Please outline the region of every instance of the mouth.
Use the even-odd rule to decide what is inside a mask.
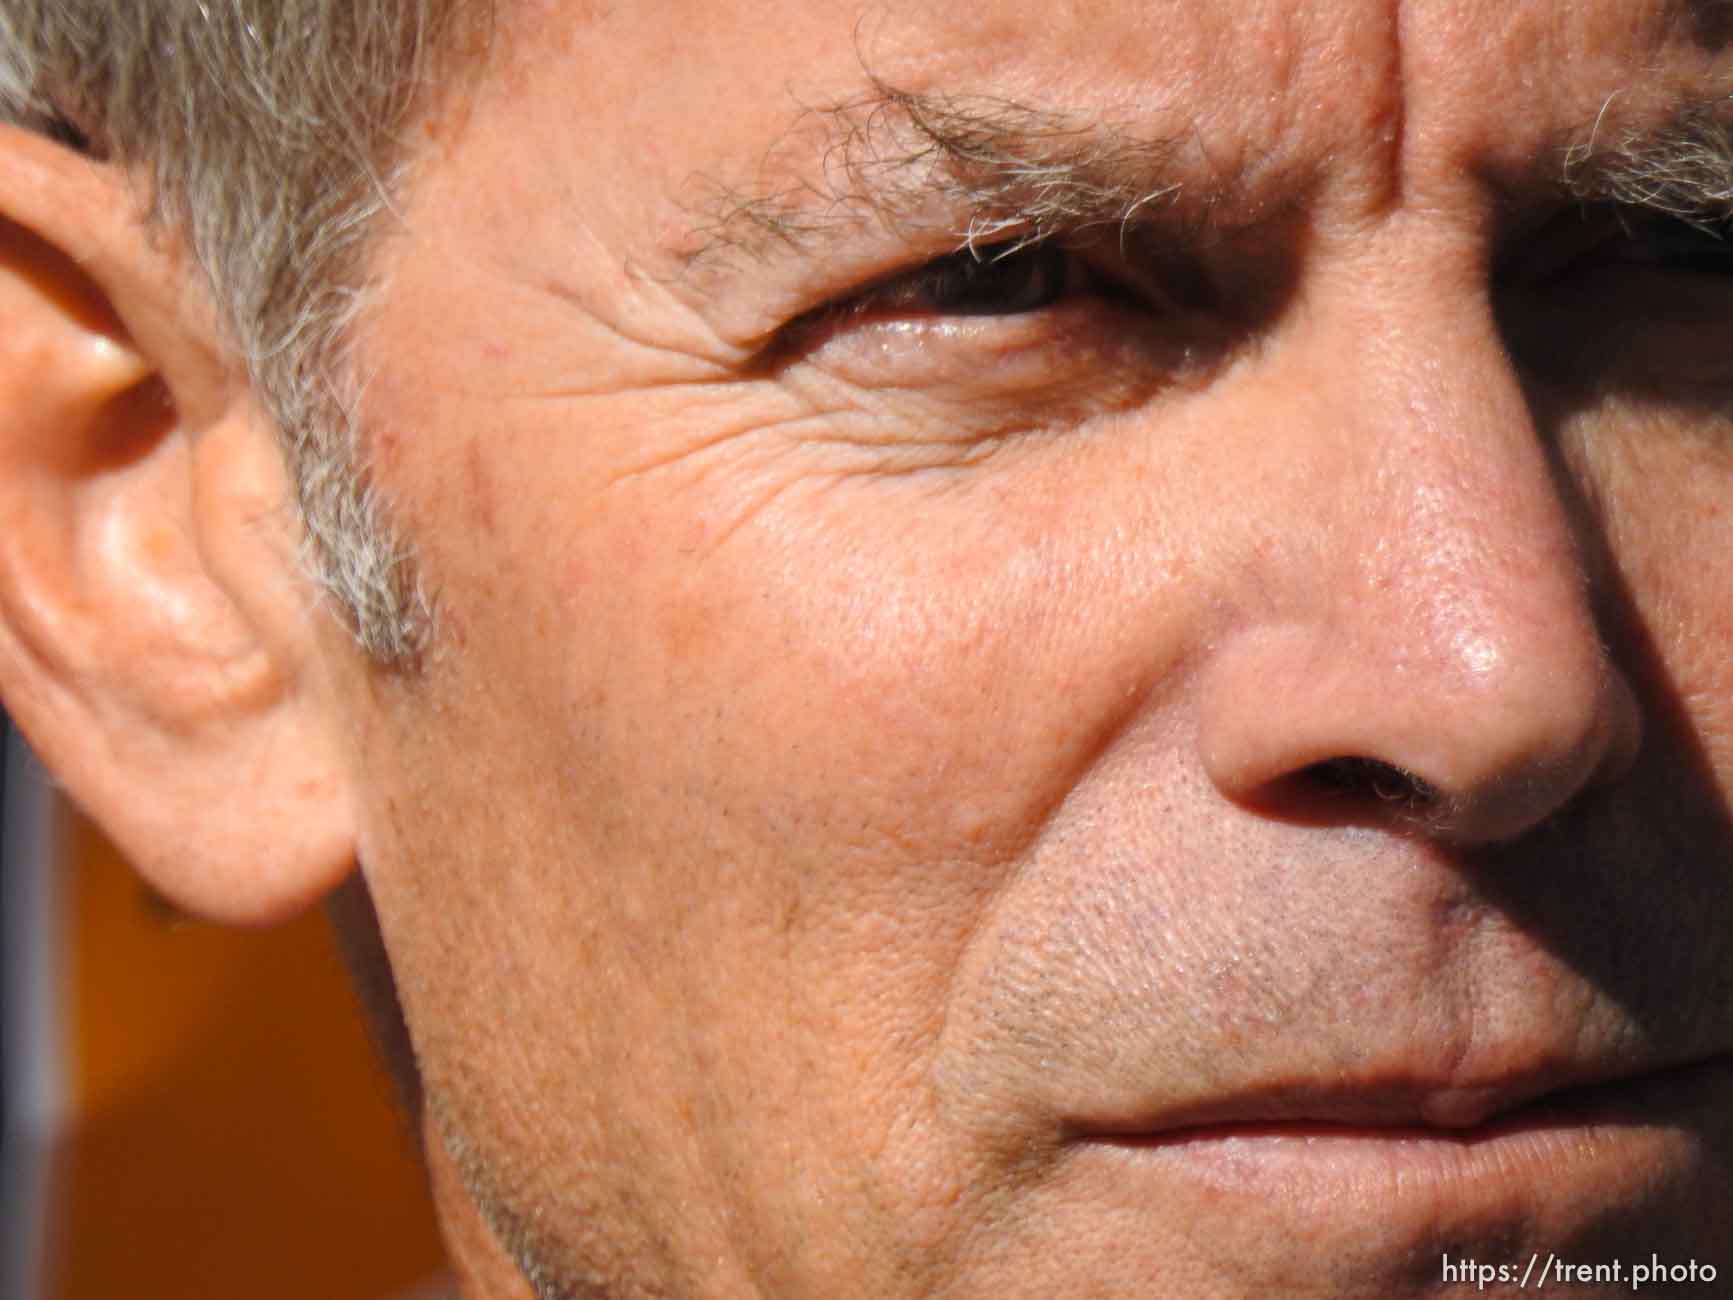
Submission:
[[[1725,1151],[1733,1128],[1733,1054],[1682,1065],[1550,1087],[1533,1079],[1478,1089],[1431,1089],[1415,1084],[1336,1088],[1273,1088],[1176,1110],[1144,1124],[1085,1126],[1074,1135],[1077,1143],[1202,1181],[1220,1191],[1275,1197],[1312,1209],[1327,1203],[1341,1212],[1380,1215],[1398,1208],[1391,1199],[1422,1188],[1430,1198],[1453,1191],[1464,1202],[1506,1192],[1532,1175],[1538,1186],[1596,1188],[1612,1195],[1623,1182],[1673,1173],[1688,1180],[1710,1150]]]
[[[1559,1122],[1608,1122],[1686,1087],[1725,1079],[1733,1069],[1733,1052],[1682,1064],[1617,1072],[1539,1072],[1481,1086],[1442,1085],[1420,1080],[1270,1084],[1212,1098],[1171,1105],[1146,1118],[1080,1124],[1079,1131],[1089,1137],[1161,1142],[1234,1131],[1335,1130],[1472,1141],[1545,1116]]]

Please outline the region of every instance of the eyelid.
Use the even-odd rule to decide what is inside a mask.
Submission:
[[[1590,259],[1600,250],[1622,241],[1634,248],[1645,235],[1656,239],[1689,234],[1707,247],[1725,246],[1733,263],[1733,215],[1695,215],[1622,205],[1598,204],[1579,206],[1544,223],[1501,268],[1499,279],[1518,288],[1537,288],[1555,282]],[[1657,268],[1667,266],[1666,259],[1658,257],[1652,261]],[[1628,259],[1626,264],[1637,265],[1637,259]]]
[[[1099,251],[1115,247],[1109,240],[1071,241],[1058,236],[1047,240],[1020,240],[1014,237],[992,245],[955,247],[916,266],[900,268],[841,293],[789,322],[781,332],[784,348],[795,342],[810,344],[814,336],[853,324],[875,324],[902,321],[978,320],[987,322],[1030,310],[1011,308],[1006,313],[924,310],[918,300],[923,281],[943,273],[946,265],[967,258],[983,266],[1020,256],[1064,255],[1063,282],[1051,306],[1093,295],[1125,305],[1159,312],[1174,306],[1147,277],[1138,275],[1124,259],[1102,257]]]
[[[894,304],[899,293],[907,291],[921,278],[965,250],[953,247],[914,266],[905,264],[844,289],[793,317],[778,328],[759,352],[759,364],[776,367],[813,348],[834,333],[854,325],[885,322],[898,318]],[[914,313],[906,312],[899,318],[910,319]]]
[[[1127,297],[1124,288],[1079,252],[1057,241],[961,250],[932,262],[855,301],[855,310],[875,319],[992,321],[1041,313],[1087,302]]]
[[[886,286],[928,273],[940,258],[878,281],[798,318],[783,331],[778,351],[769,363],[775,370],[820,375],[858,392],[922,392],[924,403],[955,398],[976,416],[1032,427],[1076,424],[1085,414],[1125,406],[1128,391],[1142,398],[1192,380],[1222,356],[1223,335],[1218,323],[1149,303],[1148,295],[1101,270],[1099,262],[1073,247],[1065,250],[1084,287],[1098,292],[1065,293],[1040,309],[995,314],[875,311],[873,295]]]

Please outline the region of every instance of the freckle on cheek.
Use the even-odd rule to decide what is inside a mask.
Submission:
[[[702,658],[713,640],[719,618],[711,603],[701,600],[671,602],[658,622],[661,643],[668,658],[674,662],[693,662]]]

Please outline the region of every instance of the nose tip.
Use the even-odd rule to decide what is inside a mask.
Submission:
[[[1222,794],[1245,805],[1278,805],[1305,818],[1399,820],[1440,839],[1469,843],[1511,839],[1545,821],[1584,790],[1625,770],[1642,739],[1638,699],[1601,637],[1597,596],[1600,570],[1585,542],[1602,526],[1550,430],[1539,423],[1482,291],[1483,268],[1451,240],[1417,244],[1394,225],[1342,252],[1347,274],[1317,278],[1308,303],[1247,385],[1257,412],[1280,411],[1283,437],[1245,444],[1262,495],[1247,494],[1245,541],[1222,571],[1219,616],[1193,678],[1201,763]]]
[[[1556,637],[1455,639],[1455,645],[1419,656],[1400,628],[1385,624],[1383,637],[1346,646],[1328,627],[1300,625],[1252,632],[1220,650],[1201,692],[1200,749],[1203,765],[1218,789],[1236,802],[1277,806],[1309,817],[1402,822],[1443,841],[1481,843],[1515,838],[1551,816],[1586,788],[1618,775],[1634,758],[1642,734],[1638,704],[1625,678],[1602,652],[1591,627],[1564,627]]]
[[[1589,787],[1612,780],[1630,766],[1641,743],[1641,713],[1628,682],[1595,642],[1589,654],[1573,654],[1569,648],[1543,654],[1526,666],[1492,669],[1486,699],[1465,701],[1465,715],[1446,734],[1446,743],[1434,758],[1442,791],[1434,822],[1443,837],[1469,843],[1510,840],[1537,825]],[[1476,706],[1489,716],[1474,718]]]

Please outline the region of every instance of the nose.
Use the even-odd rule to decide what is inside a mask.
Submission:
[[[1289,523],[1262,527],[1238,576],[1241,598],[1199,675],[1199,746],[1204,767],[1218,788],[1237,803],[1301,807],[1306,816],[1401,819],[1443,839],[1471,843],[1513,838],[1549,817],[1586,787],[1619,771],[1637,750],[1641,719],[1631,687],[1604,647],[1571,509],[1489,311],[1466,302],[1450,312],[1397,298],[1388,310],[1320,312],[1277,347],[1254,385],[1265,386],[1254,407],[1278,412],[1276,425],[1255,441],[1261,518]]]

